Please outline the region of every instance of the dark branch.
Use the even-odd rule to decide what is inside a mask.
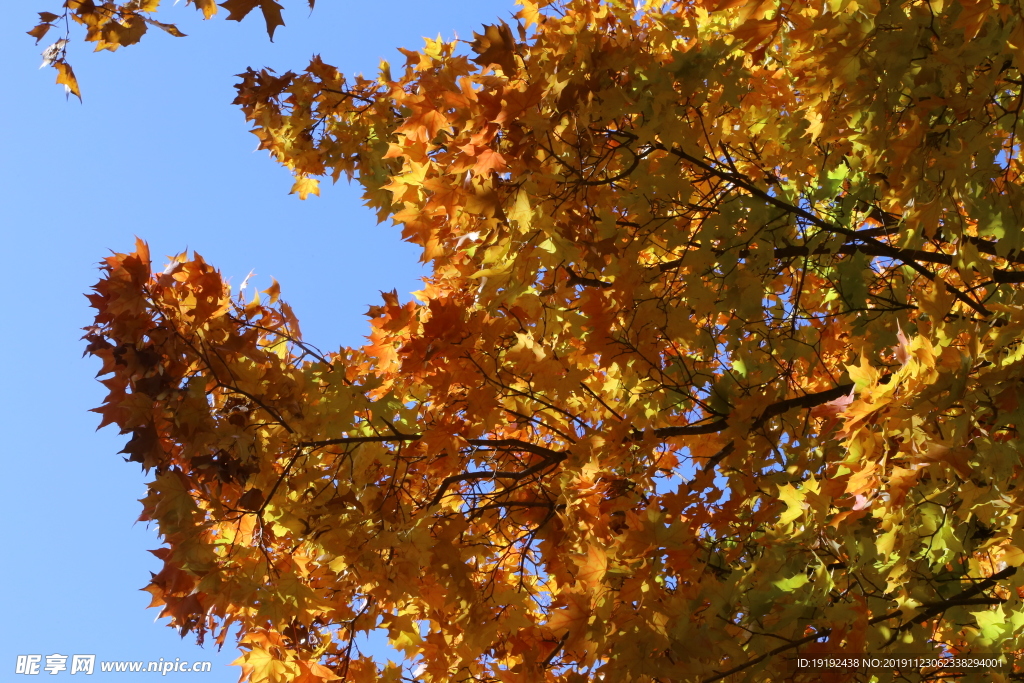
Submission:
[[[297,446],[311,448],[315,449],[333,445],[346,445],[366,443],[377,443],[400,442],[416,441],[420,439],[422,435],[405,435],[400,434],[396,435],[363,436],[357,437],[344,437],[317,441],[301,442]]]
[[[569,637],[570,631],[567,630],[565,634],[564,633],[553,649],[541,663],[541,668],[546,669],[551,663],[555,657],[562,648]]]
[[[858,241],[876,251],[877,255],[886,256],[903,263],[931,281],[940,280],[937,276],[914,259],[908,258],[897,249],[857,231],[828,222],[808,211],[769,194],[751,183],[748,178],[732,172],[719,169],[703,160],[693,156],[676,147],[669,147],[659,144],[657,148],[670,153],[698,167],[712,175],[733,184],[765,202],[803,219],[829,233],[844,235],[849,239]],[[972,299],[958,289],[943,281],[946,289],[958,299],[984,317],[988,317],[992,314],[984,305]]]
[[[366,443],[382,443],[415,442],[423,437],[419,434],[406,434],[396,433],[392,435],[346,437],[316,441],[301,442],[297,445],[301,447],[318,448],[334,445],[348,445]],[[547,459],[554,458],[564,459],[564,452],[516,439],[466,439],[467,443],[477,447],[503,448],[513,450],[519,450],[532,453]]]
[[[941,614],[949,608],[961,605],[982,604],[997,604],[1003,602],[999,599],[998,603],[986,602],[979,603],[972,599],[995,585],[1000,580],[1016,574],[1017,568],[1010,566],[948,599],[938,602],[921,605],[921,611],[912,618],[901,624],[896,628],[889,642],[894,642],[899,633],[907,630],[916,624]],[[989,597],[983,600],[990,601]]]
[[[751,429],[757,429],[764,425],[770,419],[796,408],[808,408],[823,404],[850,393],[854,385],[850,384],[843,384],[828,390],[787,399],[771,404],[764,409],[761,414],[751,425]],[[716,433],[724,430],[729,426],[728,421],[723,418],[706,424],[664,427],[649,431],[656,437],[662,439],[680,436],[689,436]],[[642,440],[647,432],[637,432],[628,439],[635,441]]]
[[[1010,253],[1006,255],[1002,255],[998,253],[996,242],[986,240],[975,236],[966,235],[962,238],[975,246],[979,252],[999,257],[1013,263],[1024,263],[1024,255],[1017,253]]]
[[[907,629],[915,623],[919,623],[939,614],[951,607],[966,604],[978,604],[970,601],[973,597],[986,590],[995,586],[997,582],[1016,573],[1017,567],[1009,567],[946,600],[924,606],[920,612],[911,619],[896,628],[897,633]],[[752,666],[767,658],[795,648],[807,643],[829,636],[832,629],[822,629],[810,635],[780,646],[733,668],[702,680],[701,683],[713,683]],[[901,609],[888,614],[870,619],[867,624],[872,625],[903,616]]]
[[[561,451],[517,439],[468,439],[467,443],[476,447],[527,452],[542,457],[541,461],[521,471],[474,471],[451,475],[445,478],[428,504],[428,508],[438,504],[450,487],[458,482],[488,479],[520,480],[564,461],[568,455],[568,451]],[[819,405],[849,393],[853,389],[853,384],[845,384],[824,391],[783,400],[769,405],[751,425],[751,429],[759,428],[772,418],[796,408],[807,408]],[[689,436],[716,433],[725,429],[729,426],[725,417],[709,423],[658,428],[644,432],[636,431],[625,439],[626,442],[642,441],[649,434],[660,440],[681,436]],[[300,442],[297,447],[314,449],[334,445],[353,445],[365,443],[396,443],[417,441],[423,437],[419,434],[403,434],[396,431],[391,435],[346,437],[317,441]],[[708,465],[712,465],[733,450],[727,446]]]
[[[589,277],[579,276],[572,268],[567,266],[565,269],[569,275],[568,284],[571,286],[592,286],[602,288],[609,288],[613,286],[612,283]]]
[[[764,425],[770,419],[796,408],[806,408],[815,407],[849,394],[854,388],[854,384],[843,384],[828,390],[787,399],[770,405],[764,410],[759,418],[752,424],[751,429],[757,429]]]
[[[777,259],[793,258],[803,256],[841,254],[847,255],[858,253],[874,256],[890,256],[894,249],[900,256],[900,262],[905,263],[909,261],[926,262],[948,265],[953,265],[955,256],[949,254],[912,249],[893,248],[886,245],[884,251],[871,244],[845,243],[834,251],[824,247],[813,249],[804,245],[792,245],[774,249],[773,256]],[[993,281],[1000,284],[1024,282],[1024,272],[994,269]],[[680,258],[658,264],[656,267],[663,272],[675,269],[683,263],[684,259]],[[575,284],[590,284],[609,288],[610,284],[588,278],[581,278]],[[747,258],[751,253],[749,249],[743,249],[736,253],[741,258]],[[863,236],[867,231],[858,231],[854,234]],[[724,250],[712,250],[717,254],[724,253]]]
[[[633,159],[630,165],[619,173],[611,177],[596,181],[584,180],[582,183],[588,186],[597,186],[611,184],[626,178],[632,174],[636,169],[641,161],[652,152],[655,148],[651,148],[639,154],[635,153],[631,148],[625,146],[621,149],[625,149],[633,154]]]
[[[427,505],[428,508],[438,504],[450,486],[456,482],[483,479],[504,479],[519,480],[541,471],[564,460],[568,454],[564,452],[558,453],[556,457],[544,460],[518,472],[500,471],[489,472],[485,471],[469,472],[448,476],[442,482],[437,492]]]

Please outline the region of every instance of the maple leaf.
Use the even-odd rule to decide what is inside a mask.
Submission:
[[[813,407],[810,412],[810,416],[818,418],[824,418],[824,424],[821,431],[825,433],[829,432],[838,421],[840,417],[850,406],[854,402],[855,389],[852,387],[850,393]]]
[[[37,45],[53,25],[52,24],[44,21],[26,33],[36,39]],[[48,66],[53,60],[48,58],[46,53],[44,51],[44,59],[43,66]],[[47,13],[39,13],[42,14],[49,14]]]
[[[478,55],[472,61],[485,67],[494,64],[499,65],[504,73],[510,76],[514,74],[517,69],[515,55],[515,41],[510,28],[504,21],[494,25],[485,25],[483,34],[474,33],[474,40],[471,45],[472,50]]]
[[[474,174],[479,175],[487,176],[494,172],[499,172],[507,168],[507,164],[502,155],[495,151],[489,148],[481,151],[476,157],[477,161],[472,167]]]
[[[53,62],[53,66],[57,69],[58,74],[56,82],[63,85],[67,94],[73,94],[81,100],[81,94],[77,79],[70,65],[66,62],[61,60]],[[47,57],[44,52],[44,63]]]
[[[255,511],[259,510],[263,507],[265,500],[263,492],[255,488],[247,491],[238,501],[239,507],[246,510]]]
[[[219,5],[229,12],[228,20],[242,21],[256,6],[260,7],[264,17],[269,38],[273,41],[273,36],[277,27],[285,25],[281,15],[283,7],[274,0],[227,0]]]
[[[732,35],[737,39],[744,49],[754,52],[753,48],[759,45],[766,39],[772,35],[779,27],[778,21],[774,20],[750,20],[732,31]]]
[[[222,7],[229,12],[228,20],[241,21],[254,9],[261,4],[260,0],[227,0],[219,5]]]
[[[274,0],[261,0],[260,5],[265,21],[269,39],[273,41],[274,32],[278,26],[283,26],[284,24],[281,14],[283,7]]]
[[[131,439],[120,453],[127,453],[131,456],[125,460],[141,463],[147,470],[157,464],[158,459],[153,457],[151,452],[160,444],[156,430],[152,425],[147,425],[134,431]]]
[[[311,194],[318,196],[320,195],[319,186],[319,180],[314,178],[304,177],[304,176],[296,179],[291,191],[292,194],[297,193],[303,201]]]
[[[601,548],[595,545],[589,545],[586,553],[583,557],[577,577],[581,581],[588,586],[593,587],[600,586],[605,576],[608,566],[608,562],[607,553]]]

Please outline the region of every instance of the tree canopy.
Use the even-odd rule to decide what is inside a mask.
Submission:
[[[316,56],[300,73],[250,69],[239,77],[237,100],[261,146],[296,175],[293,191],[306,199],[324,178],[355,180],[380,219],[396,222],[433,269],[414,301],[402,304],[394,291],[370,308],[368,344],[326,353],[307,344],[277,285],[247,300],[198,255],[180,254],[162,271],[152,269],[146,246],[107,258],[93,295],[87,351],[100,359],[109,395],[98,413],[131,437],[123,452],[152,475],[142,517],[159,525],[163,568],[146,588],[176,628],[221,643],[239,626],[243,675],[254,681],[675,682],[896,679],[893,671],[796,670],[793,659],[813,653],[986,653],[1024,650],[1024,467],[1021,460],[1024,386],[1021,120],[1024,18],[1019,1],[739,0],[656,2],[520,0],[515,20],[484,26],[471,42],[432,40],[374,77],[346,77]],[[152,18],[160,0],[67,0],[62,15],[43,12],[35,37],[70,18],[100,50],[136,43],[150,26],[181,32]],[[383,628],[406,662],[382,665],[358,651],[356,636]],[[270,34],[283,22],[275,0],[227,0],[228,20],[260,8]],[[66,55],[69,33],[45,53],[69,92],[80,93]],[[966,672],[961,680],[1009,681],[1008,671]],[[902,669],[903,680],[932,680],[942,672]],[[208,19],[217,9],[212,0],[194,1]]]

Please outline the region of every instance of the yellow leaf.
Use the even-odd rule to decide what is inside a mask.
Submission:
[[[787,504],[787,510],[780,515],[779,524],[788,524],[800,517],[808,506],[805,502],[805,494],[791,484],[779,485],[779,500]]]
[[[533,212],[528,193],[523,190],[519,190],[516,194],[515,202],[507,213],[508,217],[516,223],[519,230],[524,232],[529,230],[531,226]]]
[[[67,93],[73,94],[81,100],[81,95],[77,79],[75,76],[71,67],[67,62],[62,60],[54,63],[53,65],[58,71],[56,82],[64,86]]]
[[[592,543],[588,545],[586,555],[582,556],[582,560],[577,578],[586,585],[592,588],[599,586],[603,581],[608,565],[607,554],[605,550],[596,544]]]
[[[217,5],[215,0],[193,0],[198,9],[202,11],[205,19],[210,19],[217,11]]]
[[[298,176],[291,189],[290,194],[298,193],[301,200],[305,200],[311,194],[318,196],[320,195],[319,186],[319,179],[302,176]]]
[[[809,577],[805,574],[798,574],[787,579],[778,580],[771,584],[784,593],[789,593],[805,585],[809,582]]]
[[[1008,565],[1011,566],[1018,567],[1024,564],[1024,550],[1012,545],[1008,545],[1003,548],[1002,560]]]

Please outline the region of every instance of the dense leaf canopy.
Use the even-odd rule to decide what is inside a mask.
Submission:
[[[811,653],[1006,653],[1024,648],[1024,531],[1021,447],[1024,308],[1020,139],[1024,16],[1018,0],[875,0],[626,2],[521,0],[515,25],[486,25],[471,43],[432,41],[373,78],[347,78],[317,57],[301,73],[251,70],[240,76],[237,101],[264,148],[295,173],[298,195],[318,194],[319,177],[356,179],[381,220],[393,219],[433,269],[416,301],[402,304],[393,292],[370,310],[369,344],[327,353],[307,345],[277,286],[247,301],[198,256],[183,254],[155,273],[145,247],[108,258],[91,300],[97,314],[87,349],[102,360],[109,395],[99,413],[131,436],[124,452],[153,475],[142,517],[160,525],[163,568],[147,588],[177,628],[223,642],[234,624],[242,629],[242,668],[252,681],[669,681],[894,680],[893,672],[797,671],[793,658]],[[64,10],[101,49],[131,44],[150,26],[181,32],[151,18],[159,0],[68,0]],[[355,636],[383,627],[406,664],[380,666],[358,651]],[[260,7],[270,32],[282,23],[275,0],[228,0],[229,20]],[[46,53],[70,91],[78,93],[64,37]],[[962,680],[1007,681],[1008,673],[981,669]],[[935,671],[903,669],[905,680],[935,679]],[[61,17],[43,12],[37,38]],[[217,10],[212,0],[196,0],[207,17]]]

